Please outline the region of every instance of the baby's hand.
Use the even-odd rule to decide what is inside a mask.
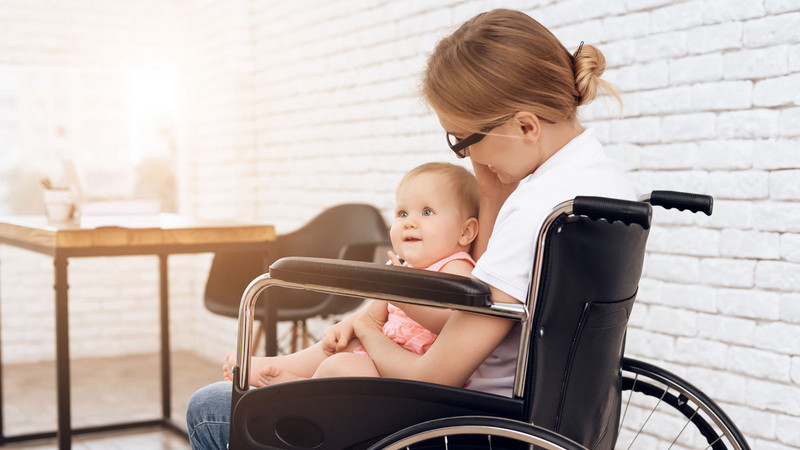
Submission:
[[[402,266],[402,263],[399,258],[397,254],[390,250],[390,251],[387,252],[388,257],[389,257],[392,264],[398,266]]]
[[[322,348],[325,353],[330,356],[346,348],[353,335],[352,327],[349,327],[341,322],[329,327],[324,331],[322,341]]]

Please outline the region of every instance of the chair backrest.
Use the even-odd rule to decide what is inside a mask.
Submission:
[[[290,233],[278,237],[276,251],[270,254],[267,261],[268,265],[280,258],[290,256],[309,256],[313,257],[373,261],[374,256],[371,250],[367,253],[359,252],[359,244],[374,244],[389,241],[388,229],[380,213],[375,207],[365,204],[343,204],[329,208],[315,217],[302,227]],[[312,313],[313,309],[325,302],[325,314],[335,314],[348,311],[359,304],[350,299],[341,300],[332,295],[292,289],[271,289],[266,294],[280,297],[280,308],[285,319],[292,315],[291,310],[296,311],[298,318]]]
[[[619,418],[621,382],[620,372],[626,328],[634,302],[641,274],[649,226],[594,220],[584,216],[561,214],[541,235],[545,241],[533,271],[541,282],[532,281],[529,302],[534,302],[524,392],[527,419],[533,423],[560,433],[592,449],[614,448]]]
[[[389,242],[388,229],[379,211],[373,206],[366,204],[342,204],[326,209],[302,227],[290,233],[279,236],[278,241],[279,245],[278,250],[280,257],[289,256],[310,256],[324,258],[338,258],[344,246],[351,244],[362,243]]]
[[[285,256],[307,256],[373,261],[372,246],[366,251],[368,244],[389,242],[388,230],[379,211],[375,207],[365,204],[343,204],[326,209],[302,227],[290,233],[279,235],[266,252],[248,252],[216,253],[205,289],[205,305],[210,311],[237,318],[240,298],[247,286],[253,279],[267,271],[270,264]],[[351,300],[342,303],[342,307],[337,309],[330,295],[289,289],[271,290],[268,294],[280,297],[281,320],[294,320],[316,315],[322,302],[328,302],[333,305],[324,312],[332,315],[357,305]],[[262,316],[265,301],[260,301],[258,310]]]
[[[250,282],[265,271],[265,257],[263,252],[224,252],[215,254],[207,280],[204,295],[204,302],[207,309],[214,313],[231,317],[237,317],[239,302],[242,294]]]

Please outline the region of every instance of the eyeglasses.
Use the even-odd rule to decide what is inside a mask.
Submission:
[[[471,146],[481,141],[486,135],[486,134],[496,127],[491,125],[491,127],[487,127],[463,139],[459,139],[448,132],[446,132],[446,136],[449,147],[454,151],[458,158],[462,159],[466,157],[466,149]]]

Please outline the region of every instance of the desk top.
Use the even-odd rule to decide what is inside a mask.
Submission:
[[[105,247],[126,248],[134,249],[138,247],[162,247],[166,249],[177,246],[262,243],[275,240],[275,233],[273,225],[264,225],[198,220],[174,214],[160,214],[144,216],[103,216],[85,217],[78,223],[50,223],[45,216],[20,216],[0,217],[0,243],[12,245],[50,253],[60,250],[96,249]]]

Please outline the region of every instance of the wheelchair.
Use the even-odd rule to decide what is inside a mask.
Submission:
[[[750,449],[746,439],[720,407],[690,383],[655,365],[623,357],[627,325],[636,297],[654,206],[711,214],[713,199],[709,196],[669,191],[654,191],[636,201],[580,196],[556,206],[539,229],[528,297],[524,304],[493,304],[488,287],[478,280],[421,270],[370,263],[297,257],[282,258],[271,265],[269,272],[253,280],[243,294],[239,314],[239,329],[231,408],[229,449],[472,449],[540,448],[553,449],[673,448]],[[519,352],[512,397],[405,380],[378,378],[331,378],[306,380],[253,389],[248,387],[254,304],[263,290],[273,286],[309,290],[359,299],[366,298],[455,309],[518,320],[512,333],[519,333]]]

